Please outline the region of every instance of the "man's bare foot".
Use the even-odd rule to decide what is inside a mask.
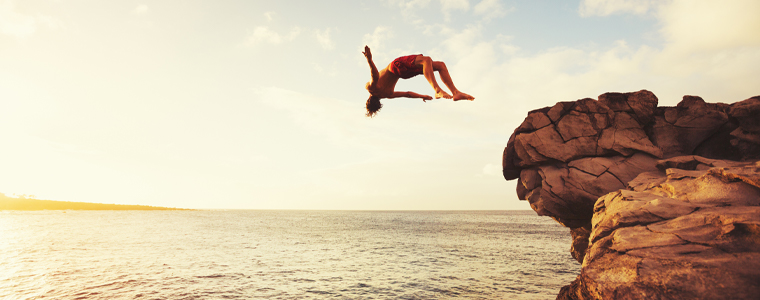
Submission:
[[[448,99],[452,99],[453,97],[444,91],[443,90],[439,90],[441,91],[436,92],[435,97],[436,99],[443,98]]]
[[[466,100],[474,101],[472,100],[476,99],[472,96],[462,92],[456,92],[453,97],[453,101]]]

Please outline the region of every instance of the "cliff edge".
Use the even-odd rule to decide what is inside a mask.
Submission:
[[[760,96],[731,104],[707,103],[697,96],[685,96],[676,107],[658,107],[658,99],[653,93],[644,90],[631,93],[605,93],[596,100],[588,98],[531,111],[523,123],[514,131],[503,154],[503,173],[506,180],[518,179],[517,194],[521,200],[527,200],[538,214],[551,217],[571,230],[574,242],[570,253],[583,265],[581,273],[573,283],[563,288],[557,299],[667,299],[694,296],[698,298],[749,298],[760,293],[760,217],[760,135]]]

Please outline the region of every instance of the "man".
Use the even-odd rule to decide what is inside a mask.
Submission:
[[[370,96],[366,103],[367,117],[373,117],[382,106],[379,99],[386,98],[396,98],[400,97],[413,98],[420,98],[424,101],[433,99],[433,97],[412,92],[400,92],[394,90],[399,78],[408,79],[418,75],[423,74],[435,91],[435,98],[453,99],[453,101],[464,100],[474,100],[474,97],[460,91],[455,87],[445,64],[439,61],[434,61],[429,57],[421,55],[413,55],[398,57],[385,68],[378,71],[372,59],[372,55],[369,47],[365,45],[364,54],[371,69],[371,81],[367,83],[365,87],[369,92]],[[438,71],[442,81],[448,88],[452,92],[453,96],[449,94],[440,87],[436,81],[434,71]]]

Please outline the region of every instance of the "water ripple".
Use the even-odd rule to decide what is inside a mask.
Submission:
[[[554,299],[560,287],[573,280],[579,268],[568,252],[570,240],[569,232],[549,219],[536,217],[532,212],[353,212],[331,211],[125,211],[45,211],[41,212],[4,212],[0,217],[0,270],[0,299],[293,299],[418,299],[441,298],[489,299],[498,298],[523,299]]]

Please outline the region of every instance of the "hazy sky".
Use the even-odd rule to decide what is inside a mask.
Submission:
[[[526,202],[516,200],[515,182],[506,182],[501,175],[501,154],[512,132],[532,109],[615,91],[626,92],[648,89],[658,96],[661,105],[675,105],[683,95],[698,95],[710,102],[732,103],[760,94],[760,1],[699,1],[621,0],[551,1],[523,0],[213,1],[0,0],[0,177],[0,192],[35,195],[41,199],[201,208],[304,209],[529,209]],[[361,51],[365,44],[371,47],[379,69],[398,56],[421,53],[446,62],[458,88],[476,97],[475,101],[384,99],[384,107],[373,120],[364,116],[370,72]],[[399,83],[397,89],[434,94],[422,75]]]

